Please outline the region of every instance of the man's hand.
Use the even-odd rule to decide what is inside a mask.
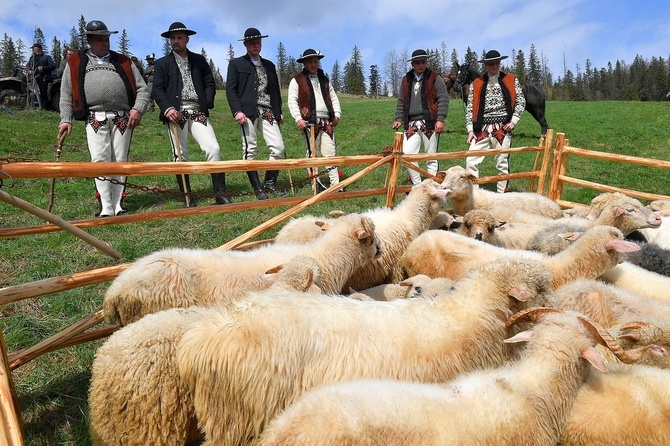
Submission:
[[[333,121],[332,119],[331,125],[334,127],[337,126],[338,122],[339,124],[339,119],[338,117],[334,117]]]
[[[58,129],[58,134],[57,136],[59,141],[63,134],[68,135],[71,133],[72,125],[71,123],[60,123]]]
[[[440,121],[438,121],[435,123],[435,127],[434,129],[436,133],[441,134],[444,130],[444,123]]]
[[[246,123],[247,119],[246,115],[242,112],[240,111],[235,114],[235,119],[238,124],[243,125]]]
[[[392,128],[395,130],[397,130],[401,125],[402,127],[402,122],[398,121],[395,121]]]
[[[302,120],[297,121],[297,127],[301,130],[303,130],[308,127],[307,126],[308,124],[306,120],[300,119]]]
[[[470,131],[468,134],[468,136],[466,142],[467,144],[471,144],[474,139],[475,139],[475,135],[473,131]]]
[[[129,115],[130,113],[129,124],[129,128],[133,129],[139,125],[141,121],[142,116],[140,112],[134,109],[131,109]]]
[[[180,112],[173,108],[170,108],[165,114],[166,119],[171,122],[177,124],[184,119],[182,115],[181,112]]]

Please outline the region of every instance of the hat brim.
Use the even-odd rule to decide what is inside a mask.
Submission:
[[[410,63],[418,61],[426,60],[431,56],[427,56],[421,55],[423,56],[416,56],[406,61]]]
[[[307,60],[310,59],[315,58],[319,59],[319,60],[324,58],[325,56],[322,54],[318,54],[320,55],[313,54],[315,55],[311,55],[304,57],[296,59],[297,64],[298,63],[302,63]]]
[[[116,34],[119,32],[117,31],[110,31],[101,30],[97,31],[87,31],[86,33],[79,35],[81,36],[94,35],[108,36],[112,34]]]
[[[269,36],[267,35],[254,35],[256,36],[251,36],[240,39],[237,40],[239,41],[246,42],[244,41],[266,38]]]
[[[172,29],[161,33],[161,37],[165,38],[169,38],[171,33],[180,32],[182,32],[189,36],[196,34],[196,31],[190,30],[186,28],[175,28],[177,29]]]
[[[504,59],[508,58],[508,56],[499,56],[501,57],[487,58],[489,59],[485,58],[484,59],[477,61],[480,63],[484,63],[491,62],[500,61]]]

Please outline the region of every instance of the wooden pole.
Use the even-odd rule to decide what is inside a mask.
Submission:
[[[169,124],[171,130],[179,162],[182,162],[182,152],[177,129],[177,124],[173,123]],[[191,198],[188,192],[187,188],[186,177],[184,173],[179,173],[182,181],[184,196],[185,196],[186,207],[189,208],[191,207]]]
[[[279,224],[285,220],[307,208],[313,204],[325,200],[329,196],[337,193],[338,189],[348,186],[384,164],[389,163],[392,159],[392,154],[381,159],[355,174],[339,183],[337,187],[332,187],[319,194],[312,197],[302,202],[290,209],[272,218],[261,225],[245,233],[217,248],[221,250],[233,249],[271,228]]]
[[[315,126],[310,124],[310,158],[316,158]],[[311,170],[312,184],[313,194],[316,195],[318,191],[317,186],[317,178],[318,170],[316,167],[312,167]]]
[[[9,446],[19,446],[23,445],[23,432],[18,402],[12,377],[7,356],[6,346],[1,328],[0,331],[0,350],[2,350],[0,361],[0,411],[2,419],[0,425],[3,444]]]
[[[554,147],[554,152],[552,166],[550,174],[550,181],[548,193],[547,197],[557,202],[560,198],[561,192],[561,187],[559,183],[560,179],[559,180],[561,160],[563,156],[564,139],[565,135],[564,133],[558,133]]]
[[[75,336],[98,324],[104,319],[103,310],[99,311],[82,319],[78,322],[57,334],[46,339],[32,347],[13,352],[8,357],[8,361],[11,369],[14,369],[47,352],[58,349],[61,344],[69,340]]]
[[[393,157],[389,167],[390,176],[389,174],[388,192],[386,199],[386,207],[393,208],[394,204],[395,196],[399,174],[400,164],[400,157],[402,156],[403,140],[403,132],[395,132],[392,150],[392,155]]]
[[[51,212],[54,201],[55,183],[56,178],[52,178],[50,182],[49,201],[46,209],[47,212]],[[63,132],[58,142],[55,158],[55,162],[59,162],[62,150],[62,146],[67,134],[66,132]]]
[[[96,238],[59,217],[44,210],[25,201],[0,190],[0,201],[2,201],[26,211],[60,227],[78,237],[108,255],[117,260],[122,257],[120,253],[113,248],[107,243]]]
[[[553,138],[553,129],[548,129],[546,133],[543,141],[542,152],[543,155],[539,178],[536,192],[544,195],[545,184],[547,180],[547,175],[551,153],[551,149]],[[538,152],[538,157],[540,154]]]

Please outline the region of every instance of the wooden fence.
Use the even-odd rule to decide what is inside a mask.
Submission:
[[[430,178],[427,172],[409,163],[433,160],[463,159],[470,154],[466,151],[448,153],[409,155],[402,154],[402,133],[396,133],[391,154],[346,157],[293,159],[278,161],[242,161],[171,163],[0,163],[0,170],[13,178],[86,178],[112,175],[139,176],[143,175],[196,174],[258,170],[287,170],[334,165],[347,166],[367,166],[335,187],[313,196],[299,196],[233,203],[223,206],[207,206],[164,211],[154,211],[137,214],[60,223],[42,211],[30,208],[30,204],[19,206],[16,198],[0,193],[1,200],[46,219],[51,223],[39,226],[16,228],[0,228],[0,238],[47,233],[62,230],[74,231],[94,227],[215,213],[222,213],[259,208],[290,205],[294,206],[216,249],[245,249],[268,241],[248,242],[253,238],[274,227],[314,204],[324,201],[386,195],[386,206],[392,207],[397,193],[408,191],[412,186],[397,186],[401,167],[407,166]],[[571,178],[565,175],[568,155],[585,156],[670,170],[670,162],[608,154],[570,147],[563,134],[557,134],[552,168],[549,173],[550,152],[552,147],[553,131],[549,130],[536,146],[481,151],[477,154],[489,156],[505,153],[535,152],[536,156],[532,171],[478,178],[477,183],[489,183],[506,179],[530,179],[529,190],[544,194],[547,178],[549,182],[547,195],[565,207],[576,204],[560,200],[564,182],[604,191],[620,191],[632,196],[650,200],[670,197],[622,189]],[[103,319],[102,311],[98,311],[55,335],[29,348],[9,353],[0,329],[0,346],[2,353],[0,360],[0,399],[2,418],[0,437],[6,445],[23,445],[22,425],[11,373],[12,370],[44,353],[108,336],[119,327],[114,326],[90,330]],[[126,263],[113,266],[56,277],[0,289],[0,306],[27,299],[112,280],[132,263]],[[387,166],[385,187],[381,188],[338,193],[338,189],[350,185],[382,166]]]

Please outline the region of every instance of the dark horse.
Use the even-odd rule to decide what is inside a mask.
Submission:
[[[542,135],[544,136],[549,127],[545,117],[545,94],[541,89],[533,85],[527,84],[523,84],[521,89],[526,100],[526,109],[535,119],[541,126]],[[467,99],[471,82],[481,75],[478,72],[469,66],[469,64],[462,64],[459,68],[453,85],[453,89],[461,92],[463,101],[467,103]]]

